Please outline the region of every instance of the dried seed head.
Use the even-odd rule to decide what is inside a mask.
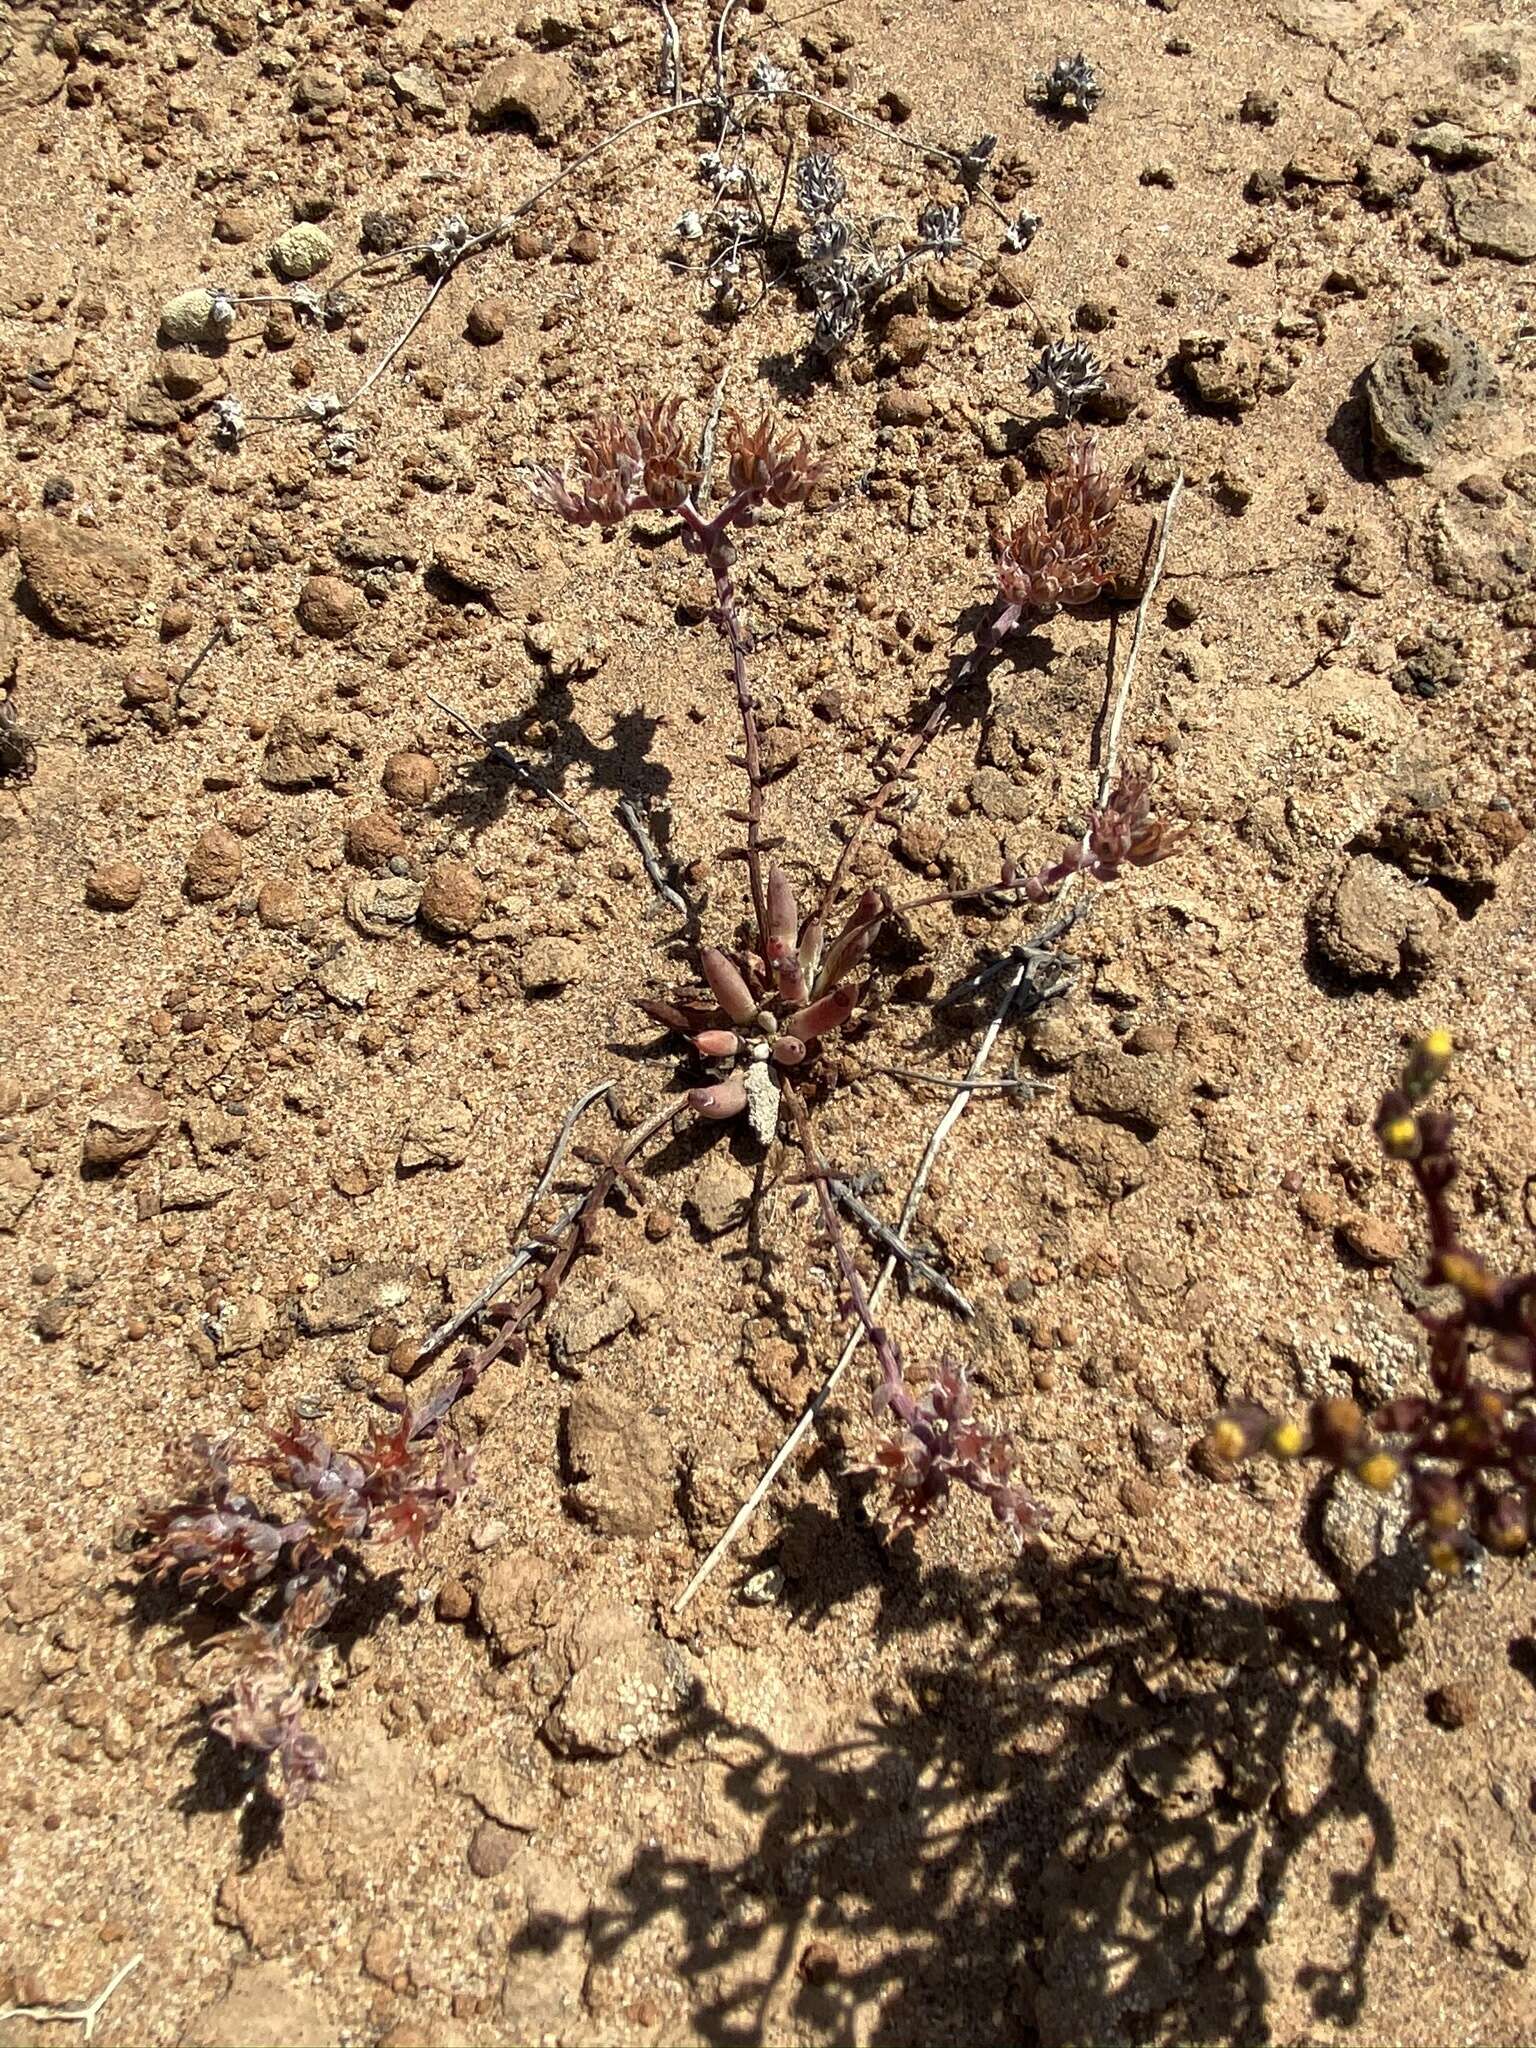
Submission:
[[[1029,371],[1028,386],[1031,393],[1049,391],[1062,417],[1074,419],[1087,400],[1104,388],[1103,369],[1089,348],[1083,342],[1062,340],[1047,344]]]

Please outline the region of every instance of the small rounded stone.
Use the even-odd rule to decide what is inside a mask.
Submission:
[[[316,574],[307,580],[300,594],[296,614],[302,627],[316,637],[334,641],[347,637],[362,620],[367,604],[359,591],[339,577]]]
[[[303,902],[299,891],[293,883],[282,879],[274,879],[263,884],[257,896],[257,915],[261,924],[269,930],[291,930],[301,922],[304,915]]]
[[[436,863],[427,877],[418,913],[426,925],[443,936],[458,937],[467,935],[483,917],[486,904],[485,890],[471,868],[461,861],[445,857]]]
[[[208,827],[195,843],[186,860],[186,893],[195,901],[214,901],[230,895],[238,883],[243,865],[243,853],[238,837],[221,824]]]
[[[406,852],[407,844],[397,822],[389,811],[383,807],[352,817],[347,823],[345,837],[347,858],[356,865],[370,869],[379,869]]]
[[[441,775],[437,764],[429,757],[418,752],[402,751],[390,756],[384,765],[382,780],[384,791],[393,801],[412,808],[420,808],[429,803],[440,785]]]
[[[113,912],[130,910],[138,901],[145,885],[145,877],[142,870],[131,861],[121,859],[104,862],[93,869],[87,878],[85,889],[86,902],[92,909]]]

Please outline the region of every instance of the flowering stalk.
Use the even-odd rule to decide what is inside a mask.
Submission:
[[[767,947],[769,915],[762,855],[762,766],[755,705],[746,666],[753,642],[741,614],[732,573],[735,557],[732,530],[749,528],[765,505],[784,508],[805,504],[822,472],[804,437],[782,434],[768,411],[754,424],[733,416],[727,431],[730,494],[717,513],[708,516],[694,500],[701,473],[685,452],[678,420],[679,399],[638,401],[627,417],[616,413],[599,418],[577,436],[574,473],[545,468],[535,472],[531,487],[536,501],[576,525],[615,525],[636,510],[659,510],[677,515],[685,550],[704,559],[715,581],[717,625],[730,651],[733,682],[742,725],[748,789],[745,856],[760,946]]]
[[[265,1613],[222,1638],[236,1661],[231,1700],[213,1716],[213,1727],[234,1746],[276,1761],[284,1795],[300,1802],[325,1775],[324,1749],[302,1723],[303,1710],[320,1683],[313,1638],[339,1604],[354,1568],[354,1545],[407,1541],[414,1549],[471,1482],[474,1463],[455,1438],[443,1438],[431,1463],[427,1449],[444,1415],[440,1402],[401,1414],[393,1430],[375,1435],[366,1449],[340,1452],[321,1431],[295,1417],[286,1429],[273,1430],[265,1451],[241,1456],[230,1443],[196,1436],[167,1454],[179,1499],[144,1513],[145,1546],[134,1557],[139,1569],[192,1595],[210,1591],[238,1599],[271,1582],[273,1596]],[[236,1486],[238,1464],[264,1473],[293,1512],[285,1514]]]
[[[1211,1455],[1233,1464],[1264,1450],[1284,1460],[1304,1458],[1350,1474],[1375,1491],[1387,1492],[1406,1476],[1413,1524],[1421,1530],[1430,1564],[1445,1575],[1458,1575],[1478,1548],[1509,1557],[1528,1550],[1536,1517],[1536,1270],[1498,1277],[1464,1243],[1448,1194],[1458,1172],[1450,1115],[1420,1107],[1448,1067],[1452,1049],[1448,1033],[1433,1033],[1413,1048],[1398,1085],[1382,1098],[1375,1127],[1386,1156],[1409,1164],[1428,1217],[1431,1244],[1425,1283],[1453,1291],[1451,1308],[1420,1310],[1417,1319],[1429,1335],[1428,1392],[1393,1399],[1367,1417],[1353,1400],[1318,1401],[1299,1419],[1274,1416],[1252,1402],[1238,1402],[1214,1423],[1207,1440]],[[1477,1369],[1478,1354],[1504,1374],[1501,1384]]]
[[[1073,426],[1062,468],[1047,481],[1043,502],[1000,544],[995,562],[999,605],[979,632],[975,649],[962,665],[956,681],[974,673],[1024,620],[1044,618],[1060,608],[1085,605],[1099,596],[1111,578],[1106,552],[1124,487],[1105,470],[1095,434]]]
[[[997,880],[960,890],[934,892],[881,908],[881,919],[897,919],[936,904],[957,905],[1015,895],[1036,906],[1048,901],[1069,878],[1077,875],[1106,886],[1120,879],[1125,868],[1151,866],[1177,852],[1188,834],[1172,828],[1153,808],[1150,778],[1124,772],[1103,805],[1090,808],[1088,824],[1080,839],[1037,871],[1021,874],[1016,863],[1006,858]]]
[[[1044,503],[1000,546],[996,568],[1000,603],[978,633],[976,645],[947,686],[939,690],[923,723],[912,732],[856,815],[822,897],[820,915],[828,915],[856,848],[926,749],[947,727],[958,691],[1027,617],[1042,618],[1061,606],[1089,603],[1109,581],[1104,555],[1122,487],[1105,475],[1093,435],[1075,430],[1063,471],[1048,483]]]
[[[994,1518],[1018,1547],[1038,1536],[1046,1513],[1017,1480],[1013,1444],[1006,1432],[987,1431],[976,1421],[964,1368],[946,1358],[926,1391],[917,1396],[907,1381],[899,1351],[877,1319],[847,1242],[803,1101],[794,1086],[786,1084],[785,1090],[809,1176],[815,1186],[824,1234],[837,1262],[851,1308],[876,1358],[880,1376],[871,1395],[871,1415],[889,1431],[877,1446],[872,1470],[892,1489],[892,1526],[921,1528],[943,1511],[954,1483],[960,1483],[987,1500]]]
[[[281,1797],[297,1804],[325,1777],[325,1751],[302,1719],[321,1682],[316,1637],[342,1601],[356,1568],[355,1547],[404,1540],[416,1549],[473,1480],[473,1460],[454,1437],[442,1434],[433,1463],[427,1454],[443,1425],[498,1358],[524,1355],[532,1326],[551,1305],[577,1257],[594,1239],[599,1211],[618,1183],[634,1184],[631,1162],[685,1111],[677,1101],[652,1116],[603,1159],[584,1199],[550,1244],[551,1255],[536,1281],[506,1307],[485,1311],[501,1325],[485,1346],[463,1353],[455,1370],[416,1408],[384,1399],[398,1419],[363,1451],[339,1451],[323,1431],[296,1418],[287,1429],[273,1431],[265,1451],[240,1457],[229,1443],[196,1437],[168,1453],[178,1498],[143,1512],[144,1546],[134,1555],[138,1569],[192,1597],[240,1599],[266,1588],[266,1604],[221,1638],[235,1664],[230,1700],[214,1714],[212,1725],[234,1747],[275,1763]],[[242,1464],[263,1472],[294,1510],[286,1515],[235,1485],[235,1468]]]

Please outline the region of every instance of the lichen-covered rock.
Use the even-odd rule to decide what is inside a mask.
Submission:
[[[281,277],[293,281],[307,280],[329,264],[335,256],[335,246],[330,236],[313,223],[304,222],[287,229],[274,243],[270,252],[273,267]]]
[[[162,306],[158,333],[164,346],[175,347],[223,342],[229,330],[228,299],[203,287],[195,287],[175,295]]]
[[[1369,983],[1416,977],[1429,970],[1442,950],[1447,914],[1432,894],[1414,886],[1400,871],[1379,860],[1364,854],[1351,857],[1336,877],[1321,888],[1308,914],[1311,943],[1321,961],[1351,981]]]
[[[1497,375],[1477,342],[1442,320],[1421,322],[1400,332],[1377,356],[1366,373],[1365,394],[1372,447],[1376,456],[1420,474],[1431,468],[1445,448],[1448,431],[1469,409],[1495,401],[1501,391]]]

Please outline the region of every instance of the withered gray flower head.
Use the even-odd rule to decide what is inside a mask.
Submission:
[[[1049,391],[1062,417],[1074,419],[1087,400],[1103,389],[1104,379],[1102,367],[1087,346],[1079,341],[1056,341],[1047,346],[1029,371],[1029,390],[1033,393]]]
[[[797,163],[795,173],[796,199],[803,213],[813,221],[832,213],[843,203],[847,193],[846,181],[834,157],[824,152],[803,155]]]

